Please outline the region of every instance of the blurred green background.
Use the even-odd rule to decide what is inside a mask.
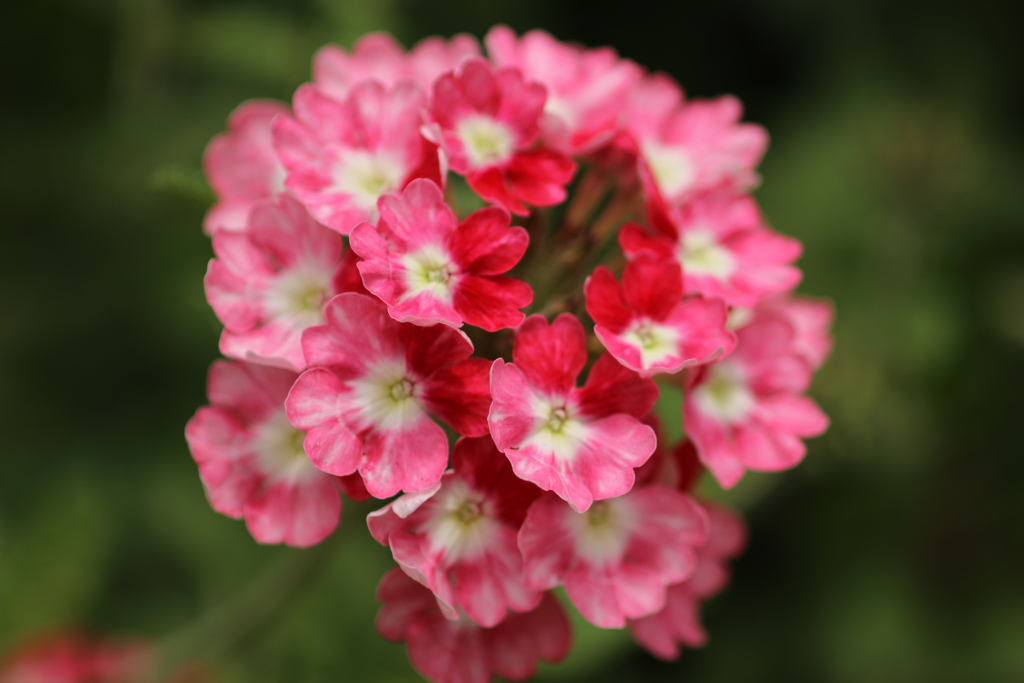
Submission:
[[[721,3],[588,0],[48,0],[7,4],[0,12],[0,421],[0,653],[39,630],[66,623],[187,644],[195,619],[298,551],[256,546],[241,525],[209,509],[183,438],[184,423],[204,400],[205,369],[217,355],[218,324],[205,303],[201,285],[211,247],[199,229],[208,196],[198,167],[204,146],[242,99],[286,98],[308,75],[314,49],[331,40],[346,45],[368,30],[388,29],[408,45],[429,34],[483,33],[497,21],[593,45],[609,44],[644,65],[676,75],[692,97],[735,92],[773,136],[758,196],[774,226],[805,241],[805,293],[833,297],[838,309],[836,352],[817,378],[813,392],[834,420],[829,434],[812,442],[805,465],[779,477],[750,477],[730,496],[749,513],[753,543],[736,566],[734,585],[705,610],[712,643],[668,666],[635,649],[626,634],[583,629],[569,663],[542,671],[544,680],[753,682],[1024,681],[1024,144],[1024,43],[1019,2],[990,0],[739,0]],[[224,681],[416,681],[401,648],[381,641],[372,627],[375,583],[390,561],[361,526],[367,507],[348,506],[341,545],[266,626],[246,631],[212,660]]]

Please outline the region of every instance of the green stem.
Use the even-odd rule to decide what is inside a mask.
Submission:
[[[238,644],[278,615],[324,565],[340,542],[341,533],[336,533],[320,544],[308,549],[288,549],[236,595],[202,615],[199,619],[180,631],[167,637],[157,645],[158,655],[146,681],[150,683],[161,683],[170,679],[176,668],[189,661],[207,659]]]

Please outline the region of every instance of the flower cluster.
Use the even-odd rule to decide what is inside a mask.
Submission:
[[[205,281],[208,300],[225,328],[208,382],[209,402],[189,423],[185,433],[213,508],[245,521],[257,542],[307,546],[322,541],[338,525],[343,494],[356,500],[396,498],[368,516],[369,532],[392,551],[397,566],[380,583],[378,630],[388,639],[405,642],[414,666],[434,682],[469,683],[530,677],[539,661],[557,662],[571,647],[570,623],[552,590],[560,587],[583,617],[600,628],[629,628],[639,644],[663,659],[705,642],[698,608],[728,582],[727,564],[745,545],[744,525],[735,513],[692,493],[704,469],[727,489],[749,471],[777,471],[795,466],[806,454],[803,439],[823,433],[829,420],[804,392],[830,350],[831,305],[795,296],[801,243],[771,230],[750,194],[768,138],[760,127],[742,122],[737,99],[690,100],[667,75],[653,74],[612,51],[565,44],[538,30],[520,36],[499,25],[485,37],[486,57],[473,37],[429,38],[407,52],[384,33],[365,36],[349,53],[330,45],[315,55],[312,82],[299,87],[290,105],[258,101],[243,103],[207,149],[204,166],[218,199],[204,223],[215,250]],[[683,442],[665,444],[652,411],[666,385],[683,394]]]

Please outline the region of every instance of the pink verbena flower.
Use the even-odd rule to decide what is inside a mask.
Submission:
[[[707,524],[703,512],[686,494],[658,485],[651,485],[610,500],[598,501],[584,513],[577,513],[556,496],[546,493],[531,506],[519,534],[519,545],[523,556],[525,585],[542,591],[564,584],[568,596],[584,618],[602,628],[622,628],[628,619],[649,615],[663,608],[666,597],[666,587],[686,579],[694,571],[697,547],[704,542]]]
[[[630,258],[646,251],[677,260],[682,266],[685,293],[690,294],[698,293],[708,297],[720,297],[733,306],[752,307],[767,297],[791,290],[800,282],[803,273],[793,264],[802,254],[802,244],[797,240],[780,234],[767,227],[753,198],[749,196],[736,196],[726,192],[717,192],[700,198],[673,212],[670,221],[661,223],[663,236],[654,236],[636,222],[625,225],[619,234],[619,244]]]
[[[402,80],[410,80],[427,90],[439,75],[456,67],[465,58],[480,55],[480,47],[476,38],[467,34],[459,34],[447,41],[438,37],[429,37],[416,44],[408,53],[389,33],[378,32],[365,35],[355,42],[351,55],[336,45],[325,46],[316,53],[313,60],[313,82],[326,93],[338,99],[344,99],[353,87],[366,80],[375,80],[390,88]]]
[[[454,71],[443,74],[434,82],[430,116],[433,123],[424,129],[425,133],[443,149],[452,170],[465,176],[469,185],[483,198],[499,203],[514,214],[528,215],[527,205],[548,206],[560,203],[566,198],[565,185],[570,182],[576,171],[576,162],[558,151],[534,147],[546,98],[544,85],[526,81],[517,69],[495,69],[487,60],[472,58],[466,60]]]
[[[796,353],[808,361],[813,369],[818,369],[827,359],[831,353],[835,341],[830,332],[835,313],[833,303],[808,297],[789,295],[784,295],[771,298],[762,303],[758,310],[765,313],[771,312],[785,318],[794,328],[795,334],[792,345]]]
[[[355,261],[344,258],[341,237],[314,220],[300,202],[288,195],[275,200],[261,200],[254,204],[244,232],[219,231],[213,238],[215,257],[210,262],[204,283],[208,301],[225,327],[220,340],[220,350],[226,356],[300,371],[306,367],[301,346],[301,334],[308,326],[323,323],[323,306],[335,294],[361,287],[361,283],[352,283]]]
[[[467,437],[487,434],[486,414],[489,401],[487,360],[469,357],[474,347],[464,334],[446,325],[424,327],[393,321],[382,302],[365,295],[347,293],[336,296],[326,307],[326,324],[309,328],[303,335],[303,350],[310,367],[296,382],[287,399],[288,416],[294,426],[308,431],[304,446],[313,463],[323,471],[337,475],[349,475],[358,470],[370,494],[381,499],[402,491],[418,491],[438,483],[448,458],[448,442],[443,429],[430,418],[436,416]]]
[[[745,192],[760,181],[755,169],[767,148],[768,138],[764,129],[754,124],[741,124],[742,106],[735,97],[725,96],[711,100],[691,100],[656,118],[649,116],[631,118],[627,125],[639,156],[639,173],[651,210],[661,212],[677,207],[703,192],[722,186]],[[667,101],[668,89],[658,88],[659,97]]]
[[[519,38],[507,26],[497,26],[488,31],[485,41],[491,61],[499,68],[512,67],[519,69],[525,78],[542,83],[548,89],[541,123],[542,137],[549,146],[569,154],[579,154],[589,152],[609,142],[622,124],[626,96],[642,75],[642,69],[632,61],[621,59],[612,48],[587,49],[560,42],[544,31],[536,30],[528,32]]]
[[[367,223],[357,226],[350,237],[353,250],[366,260],[357,265],[367,289],[386,303],[391,316],[397,320],[419,324],[443,323],[459,327],[464,322],[492,331],[518,325],[525,318],[520,309],[532,302],[532,289],[525,282],[501,275],[517,264],[529,244],[528,234],[521,227],[510,227],[509,213],[500,207],[488,207],[475,212],[459,223],[437,185],[427,179],[418,179],[409,184],[400,196],[388,195],[379,200],[380,219],[375,228]]]
[[[803,395],[810,383],[813,368],[794,348],[795,330],[788,321],[777,315],[756,313],[753,322],[738,331],[738,345],[730,357],[694,372],[688,383],[683,414],[685,430],[696,446],[701,459],[722,486],[729,488],[735,485],[747,470],[776,471],[793,467],[803,459],[806,449],[802,439],[819,435],[827,429],[828,419],[813,400]]]
[[[541,493],[539,489],[515,476],[506,457],[495,448],[489,436],[472,439],[461,438],[452,450],[451,467],[437,486],[404,496],[368,517],[369,530],[380,543],[390,546],[395,559],[406,573],[433,591],[442,610],[449,619],[459,619],[460,610],[476,623],[486,627],[495,626],[505,618],[508,611],[526,612],[535,608],[541,600],[541,593],[527,588],[522,581],[522,559],[517,543],[517,534],[529,506]]]
[[[217,203],[207,212],[203,226],[204,232],[212,236],[218,229],[235,230],[244,229],[251,206],[256,200],[275,196],[284,190],[285,172],[274,151],[271,132],[271,123],[276,116],[289,114],[289,108],[281,103],[264,100],[250,100],[239,105],[228,118],[228,131],[214,137],[207,146],[203,158],[205,174],[217,198]]]
[[[689,579],[668,588],[666,606],[655,614],[629,621],[630,632],[639,644],[654,655],[665,660],[676,660],[681,653],[681,647],[698,648],[707,643],[707,634],[700,620],[701,603],[723,591],[731,578],[727,563],[742,552],[746,544],[747,533],[743,521],[736,513],[714,503],[701,501],[709,522],[707,539],[697,552],[697,567]]]
[[[0,683],[127,683],[140,679],[151,661],[152,649],[150,645],[139,640],[121,641],[111,641],[72,632],[57,632],[36,637],[20,646],[0,664]]]
[[[376,219],[378,197],[399,190],[416,177],[428,177],[442,183],[436,147],[420,135],[421,112],[426,103],[425,91],[409,81],[401,81],[390,89],[373,80],[356,85],[343,100],[336,100],[309,83],[299,87],[293,99],[294,116],[281,116],[274,120],[273,131],[275,148],[287,172],[286,186],[302,201],[316,218],[346,236],[359,222]]]
[[[497,676],[514,681],[525,681],[535,675],[538,661],[557,663],[568,654],[572,643],[571,625],[558,601],[548,592],[535,608],[527,613],[511,613],[495,627],[485,628],[464,617],[454,621],[445,617],[431,592],[396,568],[382,578],[376,596],[383,604],[376,621],[377,630],[384,638],[393,642],[405,642],[410,660],[417,671],[434,683],[487,683]]]
[[[681,270],[676,261],[645,253],[637,256],[626,265],[621,286],[606,267],[600,265],[588,279],[584,287],[587,311],[595,322],[595,334],[605,347],[620,363],[646,377],[662,372],[675,373],[685,368],[710,362],[729,353],[735,345],[735,335],[725,328],[728,315],[725,303],[721,299],[683,298],[683,282]]]
[[[653,380],[642,378],[604,353],[595,363],[583,388],[576,388],[576,378],[587,362],[586,339],[581,322],[570,314],[561,314],[551,325],[540,315],[529,316],[516,332],[513,349],[513,364],[497,359],[491,368],[491,389],[493,400],[487,420],[496,446],[507,455],[517,476],[555,493],[580,512],[587,510],[593,501],[618,496],[628,492],[634,483],[634,468],[643,464],[655,449],[654,432],[639,419],[649,413],[659,393]]]
[[[208,379],[209,406],[201,407],[186,426],[186,437],[212,508],[232,518],[245,518],[250,532],[258,542],[306,546],[318,543],[332,533],[339,520],[341,505],[336,478],[320,472],[311,464],[302,447],[304,434],[289,424],[284,408],[284,401],[297,375],[287,370],[241,362],[217,361],[211,366]]]

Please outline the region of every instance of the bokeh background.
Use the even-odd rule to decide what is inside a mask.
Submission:
[[[542,671],[547,681],[842,682],[1024,681],[1024,442],[1024,23],[1015,0],[737,0],[719,3],[589,0],[43,0],[3,5],[0,22],[0,654],[37,631],[75,623],[103,632],[156,639],[208,657],[217,676],[227,682],[417,681],[400,646],[382,642],[373,630],[374,586],[390,560],[362,529],[366,507],[349,506],[338,546],[284,583],[296,590],[280,601],[266,585],[280,585],[298,551],[255,545],[242,525],[209,510],[183,438],[184,423],[204,400],[205,371],[217,354],[218,326],[202,295],[202,279],[211,250],[199,224],[210,197],[199,167],[202,150],[240,100],[256,97],[286,99],[308,76],[312,52],[327,41],[347,45],[366,30],[389,29],[408,45],[429,34],[482,33],[499,21],[521,31],[536,27],[590,45],[612,44],[624,55],[677,77],[692,97],[736,93],[773,136],[758,195],[772,224],[806,244],[804,293],[833,298],[838,310],[836,351],[812,390],[834,421],[800,468],[778,477],[749,477],[729,496],[749,517],[753,543],[736,566],[733,586],[705,610],[712,643],[669,666],[637,650],[625,633],[582,628],[569,662]],[[251,618],[221,628],[199,616],[234,598]]]

